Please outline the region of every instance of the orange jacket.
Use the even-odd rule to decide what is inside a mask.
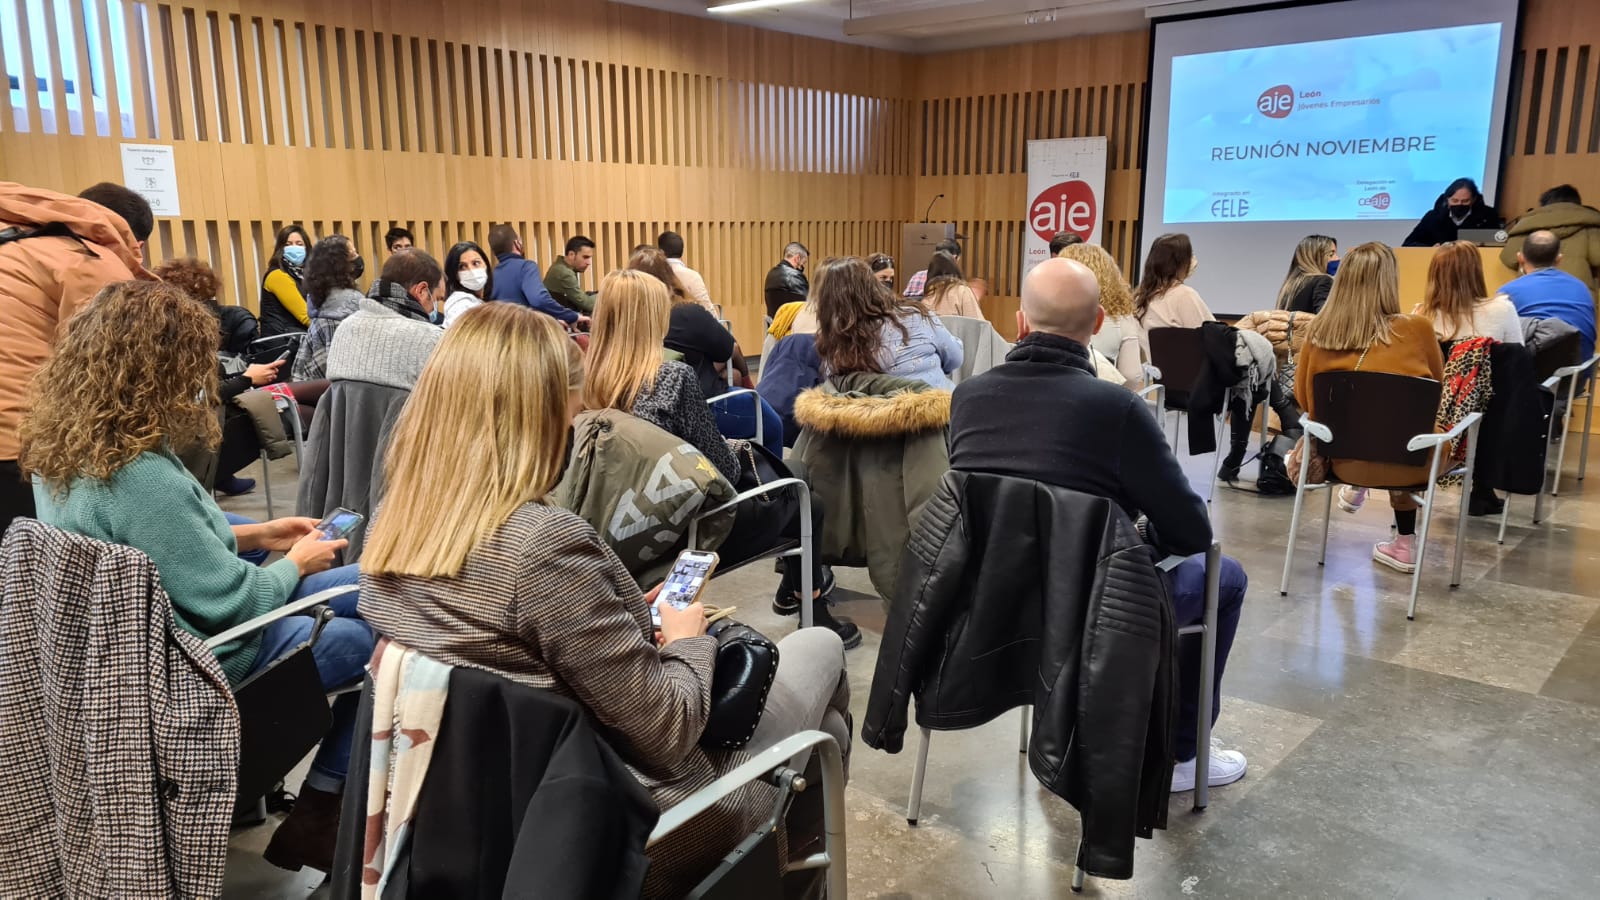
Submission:
[[[18,429],[26,404],[29,382],[48,357],[66,322],[107,284],[136,277],[153,278],[142,266],[136,240],[125,221],[113,211],[90,201],[14,183],[0,182],[0,232],[13,227],[32,228],[53,223],[67,225],[78,239],[65,236],[25,238],[0,245],[0,461],[18,458]]]

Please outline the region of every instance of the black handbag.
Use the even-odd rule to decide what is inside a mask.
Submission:
[[[760,721],[778,666],[778,648],[772,641],[751,627],[731,619],[723,619],[713,623],[707,631],[718,643],[713,673],[710,712],[699,743],[707,750],[732,750],[744,747],[751,739]]]
[[[740,464],[740,471],[735,487],[740,493],[780,479],[792,477],[792,473],[781,459],[775,456],[764,446],[753,441],[742,441],[743,446],[736,454]],[[762,499],[767,502],[778,502],[791,495],[789,491],[763,495]]]

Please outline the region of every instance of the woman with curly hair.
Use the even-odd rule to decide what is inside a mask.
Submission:
[[[1140,340],[1142,331],[1136,318],[1132,291],[1115,260],[1101,245],[1083,242],[1066,245],[1058,253],[1058,257],[1080,262],[1093,273],[1100,289],[1100,304],[1106,314],[1101,330],[1094,337],[1091,345],[1113,363],[1130,388],[1140,388],[1144,379],[1143,363],[1144,359]]]
[[[295,381],[308,381],[326,378],[326,360],[335,332],[344,319],[357,311],[363,295],[357,283],[364,269],[364,261],[347,237],[335,234],[318,241],[307,261],[303,285],[310,311],[310,323],[304,345],[296,355],[293,367],[293,376]]]
[[[216,321],[204,307],[173,287],[160,283],[121,282],[108,285],[71,323],[33,383],[30,408],[21,425],[21,469],[32,479],[39,520],[68,532],[137,549],[153,560],[180,627],[204,639],[321,590],[358,583],[357,566],[330,567],[344,540],[323,540],[312,518],[285,518],[263,523],[232,525],[205,490],[187,471],[174,452],[193,446],[215,446],[219,431],[211,400],[216,391]],[[349,693],[334,704],[334,724],[317,753],[292,815],[278,830],[264,857],[291,870],[307,864],[326,871],[331,865],[342,785],[348,764],[357,698]],[[325,688],[334,689],[358,680],[375,644],[370,627],[356,615],[357,597],[353,591],[330,603],[339,617],[329,622],[312,651]],[[309,616],[289,616],[250,636],[217,649],[217,657],[230,683],[236,684],[308,640],[314,623]],[[284,559],[258,568],[239,554],[284,551]]]
[[[299,223],[283,226],[276,234],[274,246],[262,283],[259,305],[261,317],[260,331],[264,337],[305,331],[310,322],[306,299],[302,292],[301,281],[312,240],[304,228]]]

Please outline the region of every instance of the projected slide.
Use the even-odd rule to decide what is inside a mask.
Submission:
[[[1179,56],[1172,59],[1164,207],[1165,223],[1272,221],[1415,220],[1430,208],[1445,184],[1462,175],[1482,181],[1488,150],[1502,25],[1491,23]]]

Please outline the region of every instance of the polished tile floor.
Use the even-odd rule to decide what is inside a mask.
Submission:
[[[1288,598],[1278,593],[1293,498],[1263,498],[1243,490],[1219,488],[1212,513],[1226,553],[1240,558],[1252,580],[1224,688],[1217,737],[1249,756],[1246,779],[1215,791],[1206,813],[1191,813],[1188,794],[1173,797],[1168,830],[1138,844],[1135,877],[1126,882],[1091,879],[1084,896],[1256,898],[1315,897],[1498,898],[1600,896],[1600,551],[1600,477],[1579,483],[1575,442],[1569,447],[1563,495],[1547,503],[1547,522],[1530,525],[1531,498],[1517,498],[1504,545],[1495,543],[1496,521],[1469,519],[1462,584],[1448,588],[1448,556],[1459,526],[1450,492],[1436,522],[1416,621],[1404,618],[1409,579],[1370,562],[1371,544],[1387,536],[1389,512],[1380,495],[1354,517],[1334,509],[1326,567],[1316,563],[1321,507],[1308,502]],[[854,896],[886,898],[1067,897],[1078,830],[1076,812],[1037,786],[1017,748],[1019,713],[972,731],[934,735],[920,825],[910,828],[903,817],[916,744],[894,757],[856,745],[848,794],[850,882]],[[259,860],[269,827],[235,833],[228,897],[304,897],[317,887],[316,875],[283,873]],[[863,716],[884,616],[863,570],[839,570],[841,612],[861,623],[867,641],[848,656],[857,722]],[[740,606],[740,617],[776,636],[794,626],[767,609],[777,579],[769,567],[754,565],[713,582],[710,602]],[[273,466],[280,515],[293,507],[294,465],[288,459]],[[228,510],[264,517],[259,494],[223,502]],[[1197,486],[1205,479],[1208,456],[1185,461]]]

